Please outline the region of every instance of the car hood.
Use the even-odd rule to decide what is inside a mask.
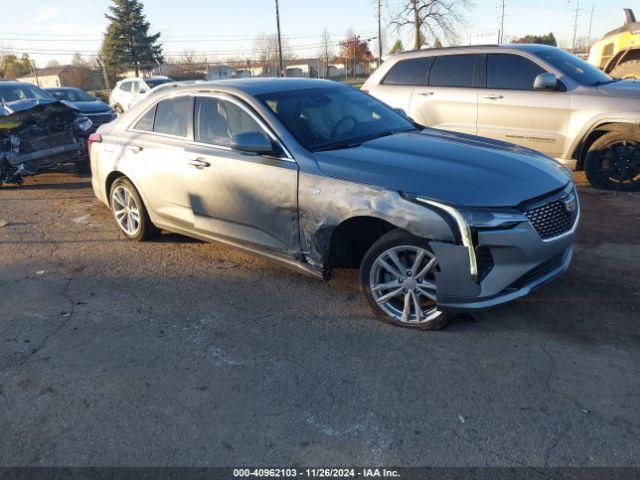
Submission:
[[[17,113],[33,109],[39,106],[44,107],[53,104],[62,103],[54,99],[25,99],[9,102],[4,102],[0,103],[0,116],[8,116]]]
[[[602,93],[610,96],[632,98],[640,98],[640,82],[636,80],[621,80],[598,86],[598,90]]]
[[[319,168],[328,176],[386,188],[458,205],[473,207],[508,207],[562,188],[570,181],[571,173],[556,161],[534,151],[507,143],[475,136],[432,129],[427,129],[420,132],[401,133],[366,142],[358,147],[315,153]]]
[[[89,113],[108,112],[111,110],[109,106],[103,102],[99,100],[94,101],[80,102],[66,102],[68,103],[83,113]]]

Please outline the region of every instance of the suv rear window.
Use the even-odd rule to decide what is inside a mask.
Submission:
[[[476,54],[462,54],[460,55],[448,55],[436,57],[430,72],[429,81],[429,86],[458,87],[473,87],[474,71],[476,58]]]
[[[433,57],[425,57],[400,61],[394,65],[384,78],[381,84],[390,85],[402,85],[415,86],[426,85],[427,83],[429,69],[433,61]]]
[[[154,126],[154,132],[178,136],[182,137],[186,137],[188,133],[188,126],[192,115],[191,104],[191,97],[185,96],[164,100],[158,103],[156,111]]]
[[[541,67],[529,60],[518,55],[508,54],[489,54],[487,58],[487,88],[519,90],[532,90],[536,76],[546,71]]]

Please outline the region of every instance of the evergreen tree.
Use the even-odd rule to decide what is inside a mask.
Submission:
[[[143,12],[143,4],[138,0],[112,0],[114,5],[110,6],[108,11],[105,15],[110,22],[104,35],[101,54],[104,64],[111,70],[120,71],[130,67],[134,67],[137,77],[139,74],[140,66],[149,65],[162,61],[162,46],[159,42],[160,33],[149,34],[150,25]]]

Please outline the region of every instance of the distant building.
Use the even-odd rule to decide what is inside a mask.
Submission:
[[[237,77],[236,70],[232,68],[227,65],[220,64],[218,65],[209,65],[206,80],[215,80],[235,78]]]
[[[39,86],[43,88],[68,87],[77,87],[89,90],[96,90],[102,88],[101,77],[99,72],[91,70],[85,67],[78,67],[70,65],[61,66],[36,69],[37,76],[32,74],[18,78],[17,80],[23,82]]]

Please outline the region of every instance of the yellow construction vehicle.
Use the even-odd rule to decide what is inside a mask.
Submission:
[[[634,14],[631,9],[624,9],[625,24],[622,26],[605,34],[602,39],[592,45],[590,51],[588,61],[612,76],[616,78],[640,78],[640,22],[637,22]]]

